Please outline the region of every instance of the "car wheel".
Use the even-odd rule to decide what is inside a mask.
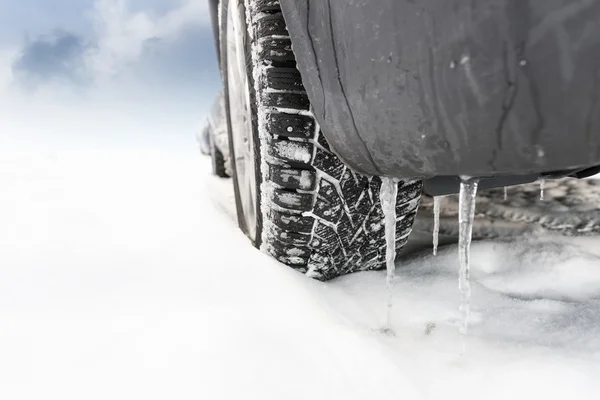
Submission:
[[[346,166],[331,150],[310,110],[310,105],[296,62],[283,15],[278,0],[230,0],[225,27],[226,37],[221,50],[227,97],[226,103],[235,195],[239,225],[253,243],[283,263],[317,279],[328,279],[355,271],[385,268],[385,242],[383,216],[379,199],[381,179],[356,173]],[[399,181],[396,236],[398,249],[403,247],[411,230],[418,206],[422,187],[421,180]]]

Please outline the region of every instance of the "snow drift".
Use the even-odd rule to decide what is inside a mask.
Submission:
[[[381,335],[386,309],[385,271],[360,273],[325,283],[310,280],[253,249],[235,226],[229,182],[209,178],[209,160],[199,160],[196,154],[102,152],[81,154],[0,154],[0,392],[5,399],[169,399],[366,399],[532,399],[598,399],[600,391],[600,238],[577,238],[532,234],[514,240],[502,239],[474,242],[471,259],[471,318],[466,355],[461,358],[457,247],[440,247],[437,258],[427,252],[408,256],[397,263],[393,315],[395,336]]]

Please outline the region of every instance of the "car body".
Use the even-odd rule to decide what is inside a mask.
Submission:
[[[331,147],[343,161],[357,171],[372,175],[425,179],[425,190],[435,194],[458,191],[459,175],[486,178],[488,187],[529,182],[545,175],[558,176],[593,173],[600,162],[600,1],[492,0],[417,1],[397,0],[281,0],[281,5],[313,112]]]

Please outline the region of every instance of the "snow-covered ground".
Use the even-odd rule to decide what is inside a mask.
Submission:
[[[394,336],[379,333],[385,319],[385,271],[361,273],[326,283],[313,281],[281,265],[252,248],[235,226],[229,182],[209,177],[209,162],[192,149],[185,153],[107,151],[71,153],[0,154],[0,399],[347,399],[600,399],[600,239],[540,236],[508,241],[484,241],[473,244],[471,322],[466,355],[460,357],[458,267],[456,246],[442,247],[439,256],[415,255],[398,263],[393,314]]]

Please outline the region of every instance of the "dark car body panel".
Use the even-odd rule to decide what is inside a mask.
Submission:
[[[332,148],[352,168],[363,173],[401,177],[533,175],[547,172],[579,170],[600,164],[600,0],[281,0],[297,61],[315,115]]]

